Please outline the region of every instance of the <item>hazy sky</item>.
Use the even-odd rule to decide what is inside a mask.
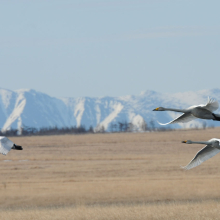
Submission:
[[[188,0],[0,0],[0,72],[1,78],[0,87],[13,90],[24,88],[31,88],[55,97],[106,96],[136,95],[145,90],[152,90],[171,93],[215,88],[219,88],[220,72],[220,1]]]

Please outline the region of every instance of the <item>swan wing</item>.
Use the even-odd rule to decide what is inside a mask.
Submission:
[[[187,166],[183,167],[184,169],[188,170],[193,168],[199,165],[205,161],[211,158],[216,155],[216,154],[220,152],[220,150],[216,148],[214,148],[208,145],[207,145],[203,148],[202,148],[190,162]]]
[[[176,123],[183,123],[188,122],[196,118],[196,117],[191,114],[191,113],[185,113],[175,119],[165,124],[163,124],[159,122],[157,122],[161,125],[166,125]]]
[[[5,155],[10,151],[14,144],[14,143],[7,138],[5,137],[1,137],[0,140],[0,153],[4,155]]]
[[[203,108],[204,108],[212,112],[218,109],[219,108],[219,104],[217,100],[210,98],[212,99],[208,98],[208,102],[207,103]]]

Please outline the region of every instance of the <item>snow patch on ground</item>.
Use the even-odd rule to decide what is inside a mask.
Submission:
[[[24,92],[20,93],[17,99],[14,110],[13,111],[6,121],[2,129],[3,132],[10,129],[12,124],[17,120],[18,120],[18,129],[20,128],[22,124],[22,120],[21,120],[20,116],[22,113],[26,104],[26,100],[23,93]]]
[[[0,89],[0,94],[2,101],[3,104],[6,109],[7,109],[10,104],[10,100],[12,96],[13,92],[12,91]]]
[[[143,117],[142,116],[138,114],[139,115],[137,115],[132,119],[132,123],[135,127],[134,130],[142,130],[142,126],[144,122],[145,122]]]
[[[81,98],[83,99],[80,99],[78,104],[76,106],[74,113],[74,117],[76,118],[77,126],[78,128],[81,124],[81,122],[83,114],[85,110],[85,99]]]
[[[115,109],[99,124],[99,128],[100,126],[104,126],[104,127],[106,131],[109,125],[117,116],[122,110],[124,106],[120,103],[113,105],[113,109]]]
[[[97,105],[95,106],[96,114],[96,118],[97,124],[99,124],[101,119],[101,111],[99,105]]]

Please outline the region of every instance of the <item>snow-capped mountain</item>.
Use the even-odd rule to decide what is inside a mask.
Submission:
[[[152,112],[153,109],[160,106],[178,108],[185,108],[192,105],[203,104],[207,102],[208,96],[214,98],[220,102],[220,89],[205,90],[194,92],[189,92],[170,94],[163,94],[153,91],[146,91],[136,96],[111,97],[93,98],[88,97],[76,98],[56,98],[49,96],[46,94],[29,89],[23,89],[15,91],[11,91],[6,89],[0,89],[0,128],[4,131],[14,128],[18,129],[25,126],[37,128],[53,126],[62,127],[78,126],[83,125],[88,129],[91,125],[94,128],[103,127],[107,130],[110,130],[110,126],[119,122],[131,122],[139,130],[144,121],[150,126],[160,127],[157,121],[164,123],[171,121],[180,114],[173,112]],[[171,125],[168,127],[182,127],[186,128],[196,126],[201,127],[204,121],[204,120],[197,119],[191,122],[183,124],[183,123]],[[206,120],[207,125],[212,126],[219,126],[220,123],[212,120]]]

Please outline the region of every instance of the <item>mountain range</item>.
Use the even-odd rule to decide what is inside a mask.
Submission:
[[[139,95],[132,95],[116,97],[102,97],[98,98],[86,97],[75,98],[71,97],[65,98],[56,98],[40,92],[30,89],[22,89],[14,91],[6,89],[0,89],[0,127],[2,131],[13,129],[19,129],[22,127],[31,127],[35,128],[50,127],[58,126],[59,127],[83,126],[87,129],[91,126],[97,130],[100,126],[109,131],[112,124],[116,124],[120,122],[125,122],[132,123],[136,130],[141,130],[141,126],[145,121],[148,127],[153,126],[160,127],[157,121],[164,123],[168,122],[181,114],[173,112],[154,112],[153,109],[160,106],[164,107],[185,108],[192,105],[203,104],[207,102],[208,96],[220,101],[220,89],[215,89],[169,94],[171,93],[161,93],[154,91],[147,90]],[[203,127],[204,120],[198,119],[184,124],[182,123],[169,125],[169,128],[178,128]],[[219,126],[218,122],[210,120],[205,120],[207,126]],[[220,113],[218,109],[216,113]]]

